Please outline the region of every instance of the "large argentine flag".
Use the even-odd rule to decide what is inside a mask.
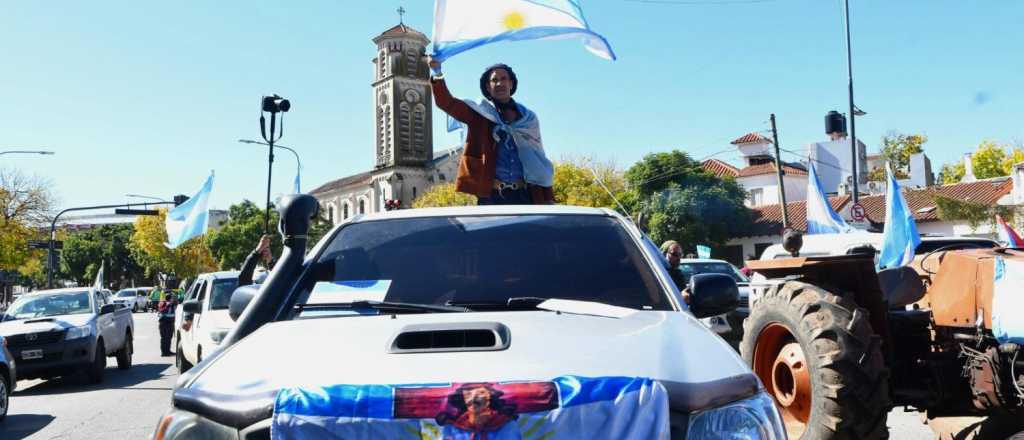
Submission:
[[[433,31],[434,53],[432,57],[442,61],[456,54],[482,45],[500,41],[576,38],[582,38],[586,49],[598,56],[612,61],[616,58],[606,39],[591,30],[584,16],[578,0],[436,0]]]
[[[590,377],[562,376],[549,381],[511,382],[485,382],[411,385],[338,385],[323,387],[281,389],[276,398],[270,436],[276,440],[303,439],[436,439],[440,440],[579,439],[669,439],[668,399],[664,386],[650,379],[630,377]]]
[[[886,197],[886,213],[882,247],[876,269],[894,268],[909,264],[913,260],[915,250],[921,241],[912,212],[909,209],[891,169],[887,163],[886,167],[888,182],[888,187]]]
[[[806,208],[807,234],[839,233],[851,232],[852,228],[833,210],[823,190],[813,163],[809,163],[809,172]]]
[[[999,240],[1006,244],[1006,247],[1011,248],[1024,248],[1024,239],[1008,224],[1005,221],[1000,215],[996,215],[997,225]]]
[[[202,235],[206,232],[208,225],[208,200],[213,184],[214,176],[212,172],[198,193],[180,205],[169,211],[166,218],[166,230],[169,242],[165,244],[168,248],[174,249],[191,238]]]

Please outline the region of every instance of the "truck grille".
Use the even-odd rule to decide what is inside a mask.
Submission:
[[[42,345],[57,342],[63,339],[65,330],[33,333],[14,335],[6,337],[9,348],[14,348],[26,346]]]

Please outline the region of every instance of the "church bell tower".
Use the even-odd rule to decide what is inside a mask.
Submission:
[[[424,56],[429,40],[424,34],[400,23],[371,40],[377,45],[377,57],[373,60],[375,71],[373,84],[375,124],[375,169],[399,166],[425,166],[433,157],[431,112],[432,98],[429,77],[430,73]]]

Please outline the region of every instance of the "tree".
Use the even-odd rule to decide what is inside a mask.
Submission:
[[[686,249],[692,249],[696,244],[713,245],[722,245],[730,238],[742,232],[750,223],[752,213],[743,205],[747,192],[732,178],[720,178],[706,171],[685,153],[678,151],[650,154],[628,169],[625,174],[629,189],[626,199],[633,205],[631,212],[640,212],[648,228],[648,233],[656,243],[671,239],[677,241]]]
[[[16,269],[30,258],[31,253],[27,248],[27,241],[40,235],[37,229],[40,225],[48,224],[55,201],[51,191],[52,183],[44,178],[26,175],[16,169],[0,168],[0,269]]]
[[[989,140],[981,142],[972,154],[971,160],[973,173],[976,178],[983,179],[1007,176],[1011,174],[1013,165],[1024,162],[1024,148],[1001,145]],[[939,174],[939,180],[944,184],[956,183],[962,180],[965,174],[965,168],[963,162],[944,164]]]
[[[439,207],[456,206],[471,206],[476,205],[477,201],[476,197],[472,195],[459,192],[455,190],[455,183],[438,184],[433,186],[413,201],[413,208]]]
[[[554,168],[553,185],[553,190],[556,203],[568,205],[592,207],[605,207],[619,210],[618,205],[615,200],[622,198],[626,191],[625,180],[622,172],[618,170],[614,163],[601,163],[587,157],[565,159],[556,163]],[[595,179],[595,172],[600,181]]]
[[[927,142],[927,136],[919,134],[914,134],[908,135],[892,131],[882,137],[882,150],[881,155],[883,156],[885,163],[891,164],[893,171],[897,179],[907,179],[910,175],[909,164],[912,155],[923,152],[923,144]],[[884,181],[886,177],[885,166],[873,168],[869,173],[868,178],[873,181]]]
[[[194,237],[173,250],[166,247],[167,237],[165,226],[167,209],[160,209],[158,216],[139,216],[134,223],[134,230],[130,242],[130,249],[132,257],[145,269],[147,278],[159,273],[172,273],[181,278],[192,278],[201,273],[216,270],[216,263],[203,237]]]
[[[131,225],[123,224],[121,225],[105,225],[79,233],[71,234],[64,241],[64,248],[61,254],[61,266],[67,276],[73,279],[80,285],[88,285],[93,281],[102,263],[106,263],[105,281],[114,283],[115,287],[127,285],[132,281],[142,283],[145,279],[145,270],[135,259],[129,248],[133,230]]]
[[[264,232],[264,210],[247,199],[242,202],[229,207],[229,219],[220,229],[209,234],[206,241],[221,270],[236,269],[240,268],[248,254],[255,248]],[[280,235],[275,230],[271,233],[272,241],[271,250],[274,255],[280,255],[283,246]],[[276,209],[271,209],[270,224],[275,227],[278,223],[279,215]]]

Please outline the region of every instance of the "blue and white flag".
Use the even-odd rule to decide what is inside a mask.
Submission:
[[[582,38],[586,49],[598,56],[612,61],[616,58],[606,39],[590,29],[577,0],[435,0],[433,36],[434,50],[432,57],[442,61],[462,52],[487,44],[502,41],[578,38]]]
[[[169,211],[166,218],[166,229],[168,241],[165,245],[169,248],[174,249],[191,238],[203,235],[208,229],[208,198],[213,186],[214,175],[212,172],[200,190],[193,196],[185,202]]]
[[[669,439],[669,413],[667,392],[661,384],[651,379],[630,377],[593,377],[561,376],[549,381],[480,382],[402,385],[341,385],[301,388],[284,388],[278,392],[274,405],[270,436],[276,440],[373,438],[388,439],[518,440],[527,439]]]
[[[465,136],[467,128],[467,125],[455,119],[448,115],[447,118],[447,131],[450,133],[454,131],[459,130],[460,138],[460,142],[465,142]]]
[[[886,209],[882,248],[879,257],[876,268],[878,270],[903,266],[909,264],[913,259],[916,248],[921,242],[914,218],[902,194],[898,183],[888,163],[886,167],[888,183],[886,198]]]
[[[300,185],[300,170],[297,170],[296,175],[294,181],[294,193],[297,194],[301,194]]]
[[[98,271],[95,278],[93,287],[98,290],[103,289],[104,283],[105,261],[101,261],[101,266]]]
[[[696,247],[698,258],[705,259],[711,259],[711,249],[709,246],[701,245],[696,245]]]
[[[823,189],[813,163],[809,161],[809,172],[807,194],[806,209],[807,234],[840,233],[850,232],[854,230],[833,210]]]

